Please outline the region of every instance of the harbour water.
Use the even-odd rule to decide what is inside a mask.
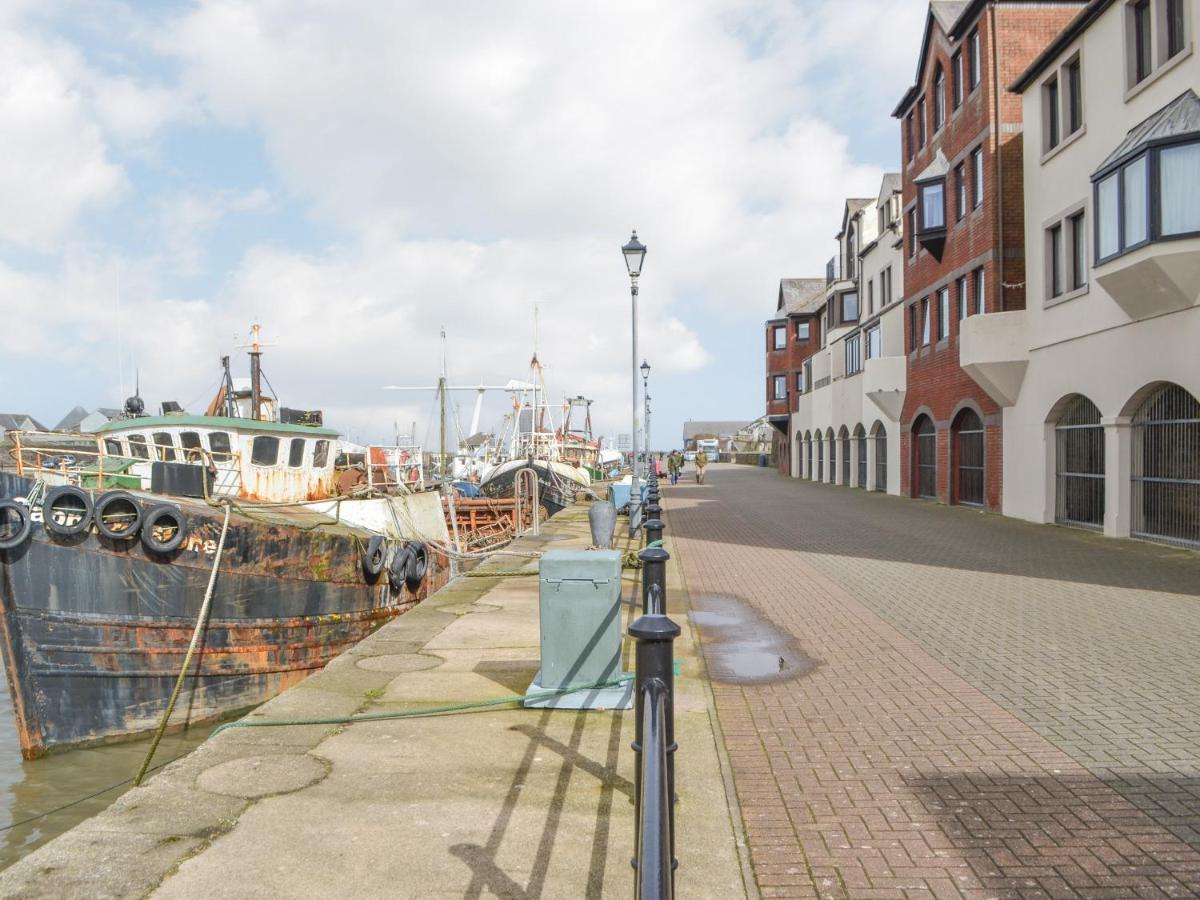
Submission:
[[[148,739],[53,754],[34,761],[24,761],[21,756],[9,690],[0,686],[0,829],[0,869],[5,868],[51,839],[104,809],[131,786],[131,782],[58,812],[26,822],[34,816],[94,794],[135,775],[149,746]],[[212,730],[209,725],[164,737],[156,753],[155,764],[167,762],[186,753],[203,741]]]

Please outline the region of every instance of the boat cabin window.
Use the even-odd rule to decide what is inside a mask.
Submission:
[[[129,447],[131,456],[140,459],[149,459],[146,436],[138,434],[131,434],[128,439]]]
[[[263,436],[258,436],[253,439],[251,462],[260,466],[274,466],[278,462],[279,452],[279,438]]]
[[[289,454],[289,466],[294,468],[302,466],[304,461],[305,441],[303,438],[293,438],[290,443]]]
[[[115,439],[105,439],[104,441],[105,451],[107,455],[114,456],[120,456],[124,455],[119,441]]]
[[[185,460],[191,462],[199,462],[203,460],[203,456],[200,435],[196,432],[181,432],[179,436],[181,446],[183,451],[182,455]]]
[[[313,461],[314,468],[324,468],[327,464],[328,460],[329,440],[319,440],[315,442]]]
[[[160,432],[153,434],[156,455],[159,460],[165,462],[172,462],[176,460],[176,456],[173,439],[171,433]]]
[[[225,432],[212,432],[208,434],[209,448],[212,453],[221,455],[227,459],[231,454],[231,447],[229,434]]]

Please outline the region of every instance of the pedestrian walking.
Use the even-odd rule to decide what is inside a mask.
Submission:
[[[696,470],[696,480],[697,484],[703,484],[705,474],[705,470],[708,463],[708,457],[706,452],[702,450],[697,453],[695,458]]]
[[[676,451],[672,450],[668,456],[667,463],[669,478],[672,485],[677,484],[679,475],[680,461]]]

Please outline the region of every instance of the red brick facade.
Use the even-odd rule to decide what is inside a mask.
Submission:
[[[803,363],[820,349],[820,313],[804,313],[769,320],[765,327],[766,377],[766,415],[771,416],[787,416],[796,409],[798,400],[797,377],[803,370]],[[785,475],[791,472],[790,443],[786,435],[777,431],[774,437],[775,455],[779,471]],[[785,376],[786,398],[781,400],[774,399],[774,378],[780,375]],[[775,328],[785,328],[787,336],[786,348],[775,350]],[[798,336],[801,323],[808,323],[808,337],[803,339]]]
[[[931,13],[917,82],[895,113],[901,124],[905,226],[918,205],[917,179],[936,160],[939,149],[946,160],[944,241],[919,242],[915,228],[906,227],[904,287],[906,311],[907,392],[901,418],[901,493],[919,495],[917,442],[913,434],[927,415],[936,427],[936,496],[941,502],[959,503],[972,475],[960,471],[958,425],[969,408],[983,421],[983,507],[999,512],[1001,504],[1001,409],[959,365],[960,279],[965,278],[969,314],[978,314],[976,272],[982,272],[985,313],[1025,308],[1021,99],[1005,89],[1078,12],[1082,3],[1039,4],[973,3],[948,35]],[[944,79],[944,125],[934,130],[934,92],[939,65]],[[982,151],[981,204],[974,205],[974,150]],[[940,289],[949,288],[947,335],[940,338]],[[971,88],[972,35],[978,32],[979,84]],[[961,53],[962,102],[955,105],[955,53]],[[965,180],[964,214],[958,218],[958,166]],[[926,123],[923,147],[918,120],[923,102]],[[924,342],[924,314],[930,316],[928,343]]]

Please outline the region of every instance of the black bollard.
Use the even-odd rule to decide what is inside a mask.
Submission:
[[[638,556],[642,563],[643,611],[644,615],[666,615],[666,588],[665,577],[666,563],[670,558],[669,553],[661,547],[651,547],[641,551]]]
[[[653,545],[658,541],[661,547],[665,525],[661,519],[655,514],[644,523],[647,546]]]
[[[667,853],[648,855],[645,859],[633,858],[633,867],[638,870],[638,896],[642,896],[641,885],[665,885],[673,896],[674,870],[676,866],[674,824],[674,756],[673,679],[674,673],[673,642],[680,634],[680,627],[665,615],[647,615],[639,618],[629,627],[629,634],[636,640],[635,701],[635,740],[631,746],[636,753],[634,798],[636,807],[634,846],[639,854],[648,847],[664,848]],[[665,754],[666,762],[667,821],[663,823],[660,803],[642,804],[643,764],[657,766]],[[665,740],[666,747],[651,747],[648,757],[643,757],[644,725],[647,699],[655,703],[660,697],[665,701],[665,733],[654,736]],[[643,841],[643,830],[654,829],[653,840]],[[652,772],[654,784],[660,783],[661,773]],[[670,873],[661,870],[669,866]]]

